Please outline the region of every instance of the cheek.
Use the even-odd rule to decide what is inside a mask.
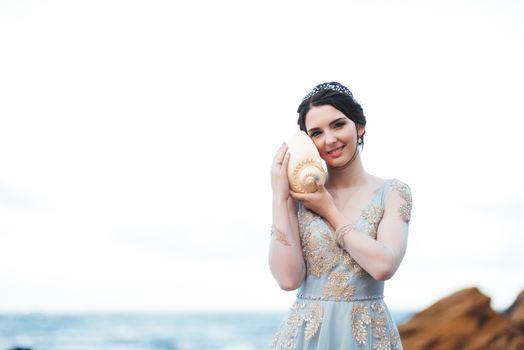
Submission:
[[[312,139],[313,142],[316,148],[321,155],[322,153],[321,142],[317,139]]]
[[[356,130],[352,130],[349,126],[341,130],[340,134],[340,138],[342,138],[346,140],[347,141],[351,141],[356,140],[357,136],[356,134]]]

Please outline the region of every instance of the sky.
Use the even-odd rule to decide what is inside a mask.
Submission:
[[[524,5],[519,1],[258,1],[30,1],[0,1],[0,312],[151,312],[286,311],[296,294],[280,290],[267,267],[271,220],[271,190],[269,172],[272,159],[281,142],[297,130],[297,105],[313,86],[324,81],[339,81],[350,88],[367,116],[366,141],[362,159],[366,172],[384,178],[397,178],[411,186],[413,205],[407,252],[397,273],[385,285],[385,300],[391,310],[419,310],[460,289],[475,286],[492,298],[492,307],[506,309],[524,287],[524,256],[523,251],[524,173],[519,154],[524,147],[522,131],[524,79]]]

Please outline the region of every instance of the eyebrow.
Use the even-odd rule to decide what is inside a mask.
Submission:
[[[340,121],[345,119],[347,117],[343,117],[339,118],[333,121],[329,124],[330,126]],[[314,128],[312,128],[308,130],[308,133],[312,131],[320,130],[320,128],[316,127]]]

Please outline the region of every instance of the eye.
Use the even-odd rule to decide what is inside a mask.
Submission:
[[[343,127],[346,123],[342,121],[340,122],[338,122],[334,124],[334,128],[337,128],[338,129]]]
[[[310,137],[316,137],[320,135],[321,133],[321,132],[317,130],[318,131],[314,131],[310,133]]]

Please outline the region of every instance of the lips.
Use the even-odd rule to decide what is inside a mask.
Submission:
[[[338,150],[342,149],[344,146],[340,146],[340,147],[333,149],[329,151],[326,152],[329,154]]]
[[[325,152],[328,154],[333,157],[337,157],[341,155],[342,153],[342,149],[346,146],[342,146],[337,148],[336,148],[332,150]]]

